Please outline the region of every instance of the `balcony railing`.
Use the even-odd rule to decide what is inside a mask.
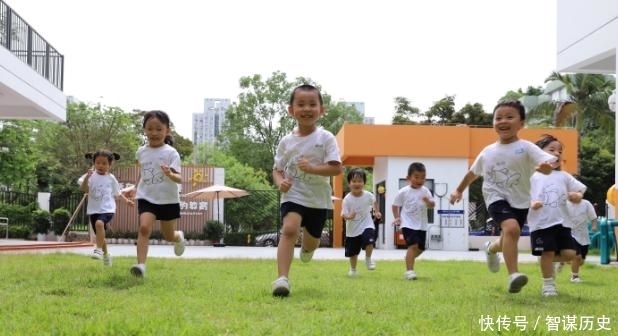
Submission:
[[[9,7],[4,1],[0,0],[0,44],[28,65],[58,88],[63,91],[64,56],[55,49],[24,20]]]

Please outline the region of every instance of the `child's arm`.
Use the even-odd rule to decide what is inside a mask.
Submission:
[[[326,163],[315,165],[311,164],[308,160],[301,156],[297,163],[298,168],[302,171],[308,173],[316,175],[325,176],[336,176],[342,173],[341,163],[337,161],[330,161]]]
[[[87,173],[86,173],[82,182],[80,186],[80,190],[85,193],[88,193],[89,191],[89,179],[93,172],[93,168],[90,168]]]
[[[282,170],[273,169],[273,180],[275,184],[281,192],[287,192],[290,188],[292,184],[290,180],[286,178]]]
[[[378,204],[377,201],[374,201],[373,206],[373,213],[375,218],[379,220],[380,218],[381,220],[382,215],[379,210]]]
[[[401,222],[399,210],[399,206],[395,205],[392,205],[392,211],[394,219],[393,224],[396,225],[400,225]]]
[[[453,204],[460,201],[462,197],[462,194],[465,190],[472,182],[478,178],[478,176],[471,171],[468,171],[456,189],[450,194],[450,198],[449,199],[450,204]]]
[[[435,201],[431,198],[426,196],[426,197],[423,198],[423,201],[426,205],[428,209],[433,209],[435,206]]]
[[[596,232],[597,230],[597,218],[595,218],[591,220],[591,230]]]

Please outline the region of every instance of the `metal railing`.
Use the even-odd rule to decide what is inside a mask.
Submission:
[[[63,91],[64,60],[64,56],[54,48],[24,20],[7,5],[4,1],[0,0],[0,44],[6,48],[18,58],[27,64],[39,74],[48,80],[59,89]]]

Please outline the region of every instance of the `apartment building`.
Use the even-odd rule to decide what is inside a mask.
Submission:
[[[231,104],[231,100],[226,98],[206,98],[204,101],[204,111],[200,113],[193,113],[192,118],[192,140],[194,145],[205,143],[214,144],[224,125],[225,121],[225,112]]]

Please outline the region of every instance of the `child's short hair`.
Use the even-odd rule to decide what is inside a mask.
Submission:
[[[355,178],[361,178],[364,184],[366,181],[366,173],[364,169],[358,168],[354,168],[350,170],[347,175],[347,182],[349,183]]]
[[[312,85],[308,84],[303,84],[293,89],[290,96],[289,105],[293,105],[294,100],[295,96],[295,93],[300,90],[301,91],[314,91],[317,93],[320,104],[320,105],[324,105],[323,98],[318,88]]]
[[[426,172],[426,169],[423,163],[418,162],[414,162],[409,165],[409,166],[407,175],[410,176],[415,172]]]
[[[500,107],[511,107],[516,109],[519,113],[520,117],[522,121],[525,120],[525,108],[522,103],[518,100],[504,100],[499,102],[498,102],[493,111],[492,116],[496,116],[495,115],[496,110]]]

